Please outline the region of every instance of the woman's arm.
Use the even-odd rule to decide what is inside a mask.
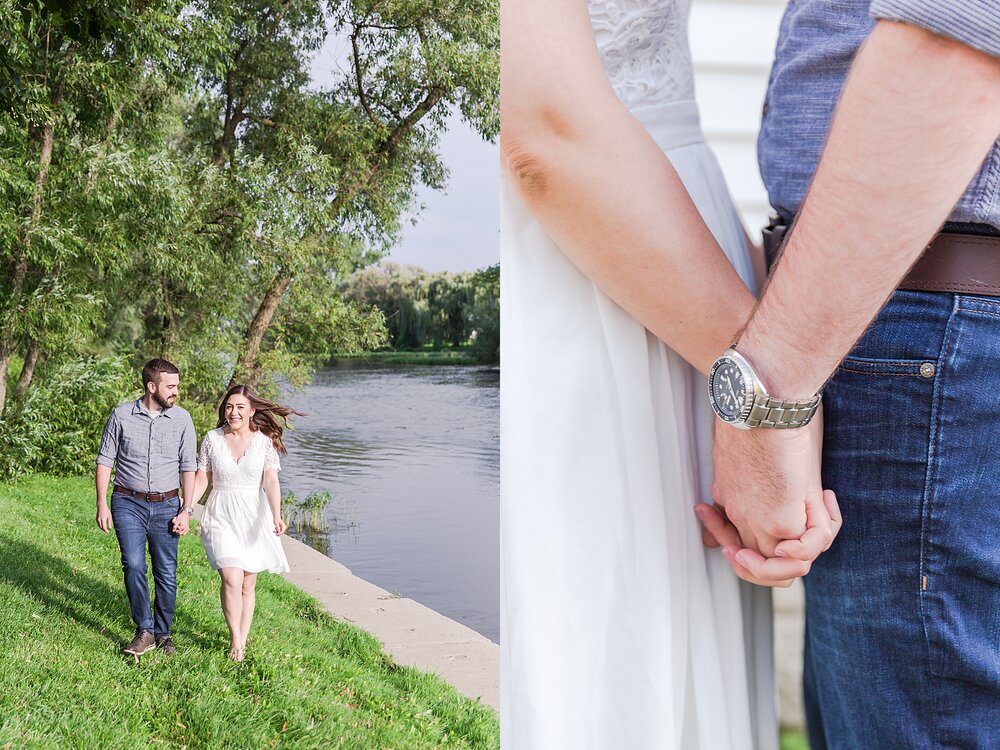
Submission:
[[[730,345],[753,309],[754,299],[717,244],[667,157],[616,97],[600,62],[585,2],[581,0],[505,0],[501,5],[501,152],[508,176],[525,203],[570,260],[625,310],[701,371],[706,373],[717,356]]]
[[[192,497],[191,507],[199,503],[208,486],[211,481],[211,472],[204,469],[198,469],[195,475],[194,486]]]
[[[275,531],[277,535],[283,534],[287,527],[281,516],[281,503],[280,486],[278,478],[278,472],[274,469],[265,469],[263,475],[262,484],[270,507],[275,527]]]

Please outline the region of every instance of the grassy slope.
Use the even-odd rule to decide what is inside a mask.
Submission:
[[[357,748],[362,750],[436,748],[496,748],[500,744],[495,712],[461,696],[439,679],[391,664],[372,636],[329,618],[316,601],[276,576],[263,574],[258,585],[257,612],[244,664],[235,664],[225,659],[228,637],[218,600],[217,574],[209,568],[196,532],[180,540],[179,593],[173,629],[179,652],[170,658],[154,650],[137,666],[122,658],[120,648],[132,635],[116,540],[97,531],[93,518],[93,490],[89,480],[38,477],[16,485],[0,485],[0,727],[0,748],[47,747],[88,748]]]

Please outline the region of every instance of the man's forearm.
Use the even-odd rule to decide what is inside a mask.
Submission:
[[[182,492],[184,503],[183,507],[193,507],[196,499],[195,494],[195,481],[196,473],[192,471],[181,472],[181,478]]]
[[[97,502],[98,506],[107,505],[107,492],[110,481],[111,473],[111,468],[103,464],[96,464],[95,478]]]
[[[859,53],[843,91],[820,164],[780,263],[740,340],[740,347],[757,369],[774,396],[790,398],[808,397],[820,388],[869,324],[955,205],[1000,132],[1000,60],[910,25],[881,21]]]

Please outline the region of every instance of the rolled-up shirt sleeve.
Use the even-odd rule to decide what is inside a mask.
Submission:
[[[948,37],[996,57],[1000,57],[1000,4],[995,0],[964,0],[960,2],[941,2],[937,0],[873,0],[870,6],[870,14],[874,19],[898,21],[915,25],[937,34]]]
[[[113,410],[107,421],[103,432],[100,447],[96,460],[96,464],[114,467],[118,452],[121,432],[121,426],[114,411]]]
[[[197,470],[197,442],[195,430],[193,423],[190,418],[188,418],[182,433],[179,450],[179,470],[181,473],[188,472],[193,472]]]

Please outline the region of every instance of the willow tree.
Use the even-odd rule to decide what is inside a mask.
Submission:
[[[201,0],[194,12],[223,21],[227,37],[218,55],[204,64],[198,75],[204,92],[197,117],[202,141],[211,144],[213,162],[233,184],[241,185],[243,200],[237,211],[247,231],[242,269],[247,301],[232,380],[254,384],[280,364],[292,373],[299,364],[317,361],[334,349],[368,348],[385,340],[380,316],[342,298],[331,283],[336,277],[381,254],[398,239],[401,219],[413,206],[418,185],[442,188],[448,175],[439,155],[439,139],[451,111],[456,111],[486,139],[494,139],[498,129],[498,8],[496,0],[286,0],[276,3],[269,0]],[[310,75],[312,58],[332,34],[344,51],[345,62],[328,87],[316,87]]]

